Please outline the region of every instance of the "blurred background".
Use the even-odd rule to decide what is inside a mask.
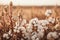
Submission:
[[[44,6],[42,5],[51,6],[56,5],[60,6],[60,0],[4,0],[0,0],[0,4],[7,5],[11,2],[10,1],[14,2],[13,3],[13,5],[17,5],[28,6]]]

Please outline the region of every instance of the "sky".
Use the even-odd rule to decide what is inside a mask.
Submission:
[[[13,3],[13,5],[17,5],[28,6],[37,6],[48,5],[46,6],[55,5],[59,5],[60,7],[60,0],[0,0],[0,4],[7,5],[9,5],[10,1],[14,2]]]

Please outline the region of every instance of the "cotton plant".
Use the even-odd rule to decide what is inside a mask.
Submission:
[[[21,25],[17,20],[16,25],[14,28],[14,32],[15,32],[19,33],[21,28],[22,28],[22,27],[26,22],[26,20],[24,18],[21,23]]]
[[[47,9],[45,13],[45,14],[47,17],[51,15],[52,14],[52,10],[51,9]]]
[[[57,39],[59,36],[57,32],[49,32],[47,35],[47,39],[51,39],[52,38]]]

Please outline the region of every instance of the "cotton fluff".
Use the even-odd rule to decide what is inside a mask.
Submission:
[[[38,36],[35,34],[31,37],[32,40],[36,40],[34,39]]]
[[[17,27],[18,25],[19,27],[19,21],[18,21],[15,23]]]
[[[27,24],[29,25],[26,27],[27,32],[30,32],[28,33],[32,32],[32,28],[33,28],[31,24]]]
[[[39,38],[36,38],[36,40],[39,40]]]
[[[40,32],[39,30],[37,36],[38,34],[38,38],[41,38],[39,39],[43,38],[44,34],[44,31],[42,29]]]
[[[54,23],[55,22],[55,18],[51,17],[49,17],[48,20],[49,22]]]
[[[19,26],[19,22],[17,21],[15,26],[13,30],[15,32],[19,33],[20,32],[18,28]]]
[[[56,29],[56,31],[59,26],[59,24],[57,24],[53,27]]]
[[[21,23],[21,26],[24,26],[22,25],[26,24],[26,19],[23,19]]]
[[[24,34],[26,31],[26,30],[24,26],[22,26],[17,28],[19,29],[17,30],[21,30]]]
[[[43,27],[42,25],[38,25],[38,30],[42,31],[40,30],[44,28]]]
[[[11,36],[12,36],[12,30],[9,30],[8,34]]]
[[[3,38],[9,39],[9,35],[6,33],[4,33],[3,36]]]
[[[17,28],[12,31],[19,33],[21,31]]]
[[[47,9],[45,13],[46,16],[50,16],[52,14],[52,10],[51,9]]]
[[[58,33],[59,35],[60,37],[60,33]]]
[[[30,40],[30,36],[31,34],[27,32],[26,31],[24,38],[28,38],[28,40]]]
[[[41,24],[45,26],[45,25],[49,24],[49,21],[47,20],[41,20]]]
[[[49,39],[53,37],[54,39],[58,38],[57,32],[49,32],[47,36],[47,39]]]
[[[34,26],[37,26],[38,22],[38,18],[34,18],[30,20],[29,23],[30,24],[34,24]]]

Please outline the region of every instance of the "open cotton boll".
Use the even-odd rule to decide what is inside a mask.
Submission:
[[[19,21],[17,21],[16,24],[16,26],[19,26]]]
[[[48,20],[49,22],[54,23],[55,22],[55,18],[51,17],[49,17]]]
[[[55,39],[59,37],[57,33],[58,32],[53,32],[53,34],[52,35],[54,39],[55,37]]]
[[[42,26],[38,27],[38,28],[37,32],[38,30],[38,34],[37,34],[39,38],[43,38],[44,34],[44,30]]]
[[[38,38],[43,38],[44,34],[44,32],[43,31],[39,31],[37,35],[38,35]]]
[[[47,36],[47,39],[49,39],[53,37],[55,39],[59,37],[57,34],[57,32],[49,32]]]
[[[52,32],[49,32],[47,35],[47,39],[51,39]]]
[[[17,30],[15,31],[18,33],[21,31]]]
[[[6,37],[8,37],[8,35],[9,34],[5,33],[3,35],[4,39]]]
[[[41,24],[44,25],[45,25],[49,24],[49,21],[47,20],[41,20]]]
[[[3,38],[9,39],[9,35],[6,33],[4,33],[3,36]]]
[[[33,23],[34,25],[37,21],[38,23],[38,18],[34,18],[30,20],[29,23],[32,24]]]
[[[17,29],[19,27],[15,26],[14,29]]]
[[[32,28],[33,28],[31,24],[27,24],[29,25],[26,27],[27,32],[32,32]]]
[[[28,38],[28,40],[30,40],[31,35],[32,34],[27,32],[26,31],[25,36],[24,38]]]
[[[21,25],[23,25],[27,23],[26,19],[23,19]]]
[[[60,33],[57,34],[60,36]]]
[[[35,39],[37,36],[38,35],[34,35],[30,38],[33,40],[35,40]]]
[[[39,38],[36,38],[36,40],[39,40]]]
[[[52,14],[52,10],[51,9],[47,9],[45,13],[46,16],[50,16]]]
[[[46,30],[49,28],[46,26],[42,27]]]
[[[12,31],[13,30],[9,30],[8,34],[10,35]]]
[[[22,37],[21,40],[24,40]]]
[[[30,27],[28,27],[26,28],[27,32],[32,32],[32,28]]]
[[[43,26],[42,25],[38,25],[38,29],[43,29]]]
[[[27,32],[26,31],[25,27],[21,26],[23,27],[18,27],[22,32],[23,33]]]
[[[17,32],[17,29],[12,30],[15,32]]]
[[[56,30],[59,26],[59,24],[56,24],[54,27]]]

